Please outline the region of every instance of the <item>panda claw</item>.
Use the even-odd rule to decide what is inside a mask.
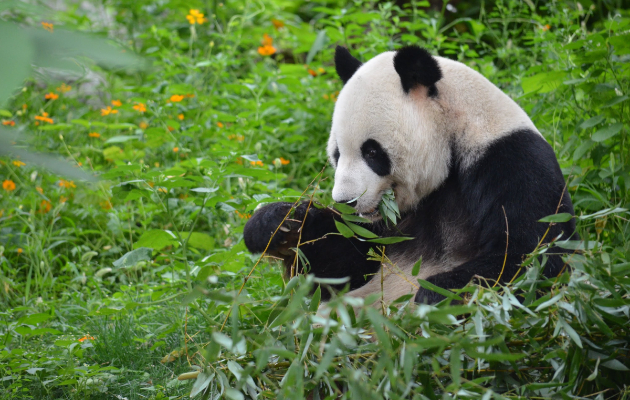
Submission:
[[[283,232],[290,232],[290,229],[284,226],[280,226],[279,229],[280,230]]]

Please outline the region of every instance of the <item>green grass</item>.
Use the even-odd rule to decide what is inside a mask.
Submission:
[[[427,2],[323,1],[187,1],[111,0],[89,4],[68,0],[64,11],[13,1],[0,6],[0,31],[24,25],[26,37],[51,40],[39,59],[30,59],[22,33],[0,36],[0,52],[14,62],[0,64],[5,84],[0,85],[0,148],[17,143],[0,162],[0,198],[0,399],[119,399],[212,398],[306,398],[309,392],[320,398],[408,399],[462,398],[628,398],[630,280],[629,201],[630,7],[622,2],[459,2],[457,12],[429,8]],[[332,317],[322,322],[315,314],[319,301],[310,276],[283,281],[278,266],[248,254],[242,241],[243,224],[260,203],[313,197],[323,204],[331,204],[332,175],[324,151],[336,95],[342,86],[332,65],[334,44],[347,45],[361,61],[413,42],[437,54],[464,62],[489,78],[523,107],[557,153],[574,203],[582,242],[563,245],[578,250],[568,258],[573,270],[548,281],[539,276],[545,248],[538,249],[524,264],[525,274],[507,287],[470,285],[454,296],[466,301],[413,308],[404,297],[393,307],[367,308],[340,295],[331,301]],[[82,58],[70,63],[89,75],[35,73],[22,84],[28,65],[55,66],[65,43],[81,49],[100,64]],[[39,165],[33,151],[60,155],[67,164],[44,163],[63,175],[56,175]],[[200,10],[209,20],[192,27],[186,18],[191,8]],[[272,37],[275,55],[259,54],[265,33]],[[108,39],[126,53],[98,41],[83,42],[89,32]],[[130,70],[132,52],[139,54],[148,65]],[[95,183],[79,180],[79,169],[99,178]],[[182,373],[200,371],[197,379],[177,380]],[[41,21],[55,24],[53,33],[45,31]]]

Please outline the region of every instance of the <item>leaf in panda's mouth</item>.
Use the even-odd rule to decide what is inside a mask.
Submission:
[[[396,225],[398,220],[400,217],[400,213],[395,198],[394,192],[391,188],[383,193],[381,200],[378,207],[381,215],[385,221],[385,222],[388,227],[390,220],[393,225]]]

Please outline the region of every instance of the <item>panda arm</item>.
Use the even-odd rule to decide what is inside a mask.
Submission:
[[[431,276],[428,281],[443,288],[454,289],[464,287],[476,274],[493,281],[509,282],[518,272],[525,255],[533,251],[544,236],[546,242],[562,234],[565,239],[574,234],[575,226],[573,221],[552,225],[536,222],[541,218],[551,214],[566,212],[573,214],[571,200],[566,192],[564,179],[551,146],[537,133],[529,131],[517,131],[493,143],[479,162],[459,177],[463,205],[467,210],[472,227],[473,241],[479,245],[476,255],[451,271]],[[554,276],[560,273],[564,264],[560,255],[550,255],[544,269],[547,276]],[[435,293],[421,288],[415,299],[420,302],[436,302],[443,298]]]
[[[304,201],[291,213],[292,203],[273,203],[258,210],[245,226],[244,238],[247,248],[254,253],[263,252],[269,243],[267,254],[282,259],[287,276],[291,271],[297,261],[297,273],[309,272],[320,278],[350,278],[350,288],[355,289],[366,283],[379,266],[379,262],[367,260],[367,254],[371,246],[367,243],[354,238],[346,238],[338,234],[335,223],[338,214],[327,208],[319,209]],[[299,246],[300,250],[309,264],[305,265],[303,260],[296,256],[294,248]],[[283,220],[286,219],[281,229],[277,229]]]

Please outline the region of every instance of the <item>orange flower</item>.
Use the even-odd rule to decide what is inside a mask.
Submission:
[[[182,95],[173,95],[170,97],[170,101],[173,102],[179,102],[183,100],[184,98],[184,96]]]
[[[197,24],[201,24],[207,21],[206,17],[205,19],[203,13],[200,13],[198,9],[191,9],[190,8],[189,13],[186,17],[186,18],[191,25]]]
[[[178,151],[179,153],[179,147],[174,147],[173,150],[173,152],[177,153]]]
[[[42,27],[46,30],[52,33],[54,29],[54,24],[46,22],[41,22]]]
[[[56,100],[60,96],[53,92],[50,92],[46,94],[45,97],[46,100]]]
[[[276,48],[271,44],[273,44],[273,40],[269,35],[265,33],[263,37],[262,44],[262,46],[258,48],[258,53],[263,56],[268,56],[272,55],[276,53]]]
[[[16,189],[16,184],[11,180],[5,180],[2,185],[3,189],[10,192]]]
[[[77,340],[80,342],[82,342],[86,340],[95,340],[95,337],[89,336],[91,335],[87,335]]]
[[[12,120],[3,120],[2,123],[2,125],[7,126],[15,126],[15,122]]]
[[[51,204],[50,202],[46,200],[42,200],[40,204],[40,213],[48,213],[51,209]]]
[[[115,114],[118,113],[118,110],[114,109],[113,110],[111,106],[107,106],[107,108],[103,109],[101,109],[101,114],[102,116],[106,116],[111,114]]]
[[[547,31],[552,27],[548,24],[547,24],[543,26],[542,29],[543,31]]]
[[[41,194],[43,194],[43,189],[40,187],[36,187],[36,191]]]
[[[11,163],[15,166],[19,168],[20,167],[25,165],[25,163],[21,161],[17,160],[15,160]]]
[[[23,249],[22,248],[18,248],[17,251],[18,254],[22,254],[23,253]]]
[[[62,93],[63,93],[67,92],[71,90],[71,86],[67,85],[64,83],[63,83],[59,86],[61,87],[57,87],[56,90]]]
[[[46,112],[42,112],[42,115],[40,116],[35,116],[35,119],[38,121],[43,121],[52,124],[54,123],[53,119],[48,117],[49,114]],[[36,124],[38,124],[37,121]]]
[[[280,157],[280,161],[282,165],[286,165],[290,163],[290,161],[285,159],[282,157]]]
[[[285,26],[284,22],[280,21],[282,20],[272,19],[271,21],[275,29],[278,30],[283,27]]]
[[[181,113],[177,116],[179,120],[184,120],[184,114],[181,114]]]
[[[235,213],[242,219],[247,219],[251,218],[251,214],[246,213],[242,213],[237,210],[235,210]]]
[[[90,132],[88,135],[89,137],[94,138],[99,138],[101,135],[99,133],[95,132]]]
[[[313,70],[309,68],[307,69],[309,74],[314,77],[318,76],[317,75],[317,72],[316,72]]]
[[[133,106],[133,109],[137,110],[138,112],[142,113],[146,112],[146,107],[144,103],[137,103],[137,104]]]
[[[250,164],[254,166],[264,166],[263,162],[259,160],[260,161],[250,161]]]
[[[58,182],[58,185],[63,188],[76,188],[76,186],[74,182],[73,181],[69,181],[62,179]]]
[[[170,126],[167,127],[167,128],[169,132],[173,132],[175,130],[174,127]]]
[[[221,122],[217,122],[217,126],[220,128],[223,128],[224,126],[225,125]]]
[[[59,201],[61,203],[65,203],[68,199],[68,198],[64,196],[60,196]]]
[[[148,123],[144,121],[142,121],[141,123],[140,121],[139,127],[142,129],[146,129],[148,127]]]
[[[113,100],[112,99],[111,104],[114,106],[118,107],[122,106],[122,102],[119,100]]]

